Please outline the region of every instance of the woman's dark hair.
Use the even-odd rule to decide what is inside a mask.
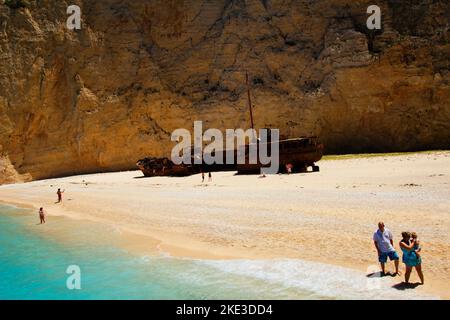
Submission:
[[[401,233],[401,234],[404,239],[406,238],[410,238],[411,237],[411,233],[409,232],[405,232],[407,231]]]

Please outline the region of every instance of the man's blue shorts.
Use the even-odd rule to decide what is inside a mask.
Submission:
[[[396,251],[390,251],[392,252],[381,253],[381,255],[379,255],[379,262],[382,263],[386,263],[387,261],[388,256],[390,260],[399,260],[399,257]]]

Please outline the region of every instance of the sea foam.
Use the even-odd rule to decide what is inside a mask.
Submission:
[[[272,283],[280,289],[296,289],[310,293],[308,298],[313,299],[434,299],[438,299],[438,297],[413,289],[401,290],[394,287],[394,284],[399,283],[404,279],[398,277],[394,278],[390,277],[368,277],[365,273],[350,269],[321,263],[305,261],[293,259],[283,259],[281,260],[242,260],[198,261],[198,263],[210,266],[216,268],[218,271],[236,275],[250,277]]]

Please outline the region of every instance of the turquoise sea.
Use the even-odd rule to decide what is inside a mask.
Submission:
[[[366,298],[370,299],[383,298],[414,298],[415,296],[401,294],[396,289],[386,288],[367,290],[366,277],[355,271],[327,265],[296,260],[201,260],[174,258],[165,254],[145,255],[132,254],[118,244],[117,240],[121,235],[109,227],[91,222],[60,217],[48,217],[48,224],[39,225],[37,214],[28,210],[1,205],[0,213],[0,299],[347,299]],[[67,278],[71,275],[66,273],[67,268],[73,264],[80,268],[81,290],[69,290],[66,285]]]

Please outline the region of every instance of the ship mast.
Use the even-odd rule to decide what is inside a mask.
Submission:
[[[250,91],[249,78],[247,70],[246,72],[246,80],[247,92],[248,102],[250,115],[251,127],[253,133],[254,131],[254,124],[253,115],[251,98]],[[254,135],[253,138],[255,140],[256,140]]]

